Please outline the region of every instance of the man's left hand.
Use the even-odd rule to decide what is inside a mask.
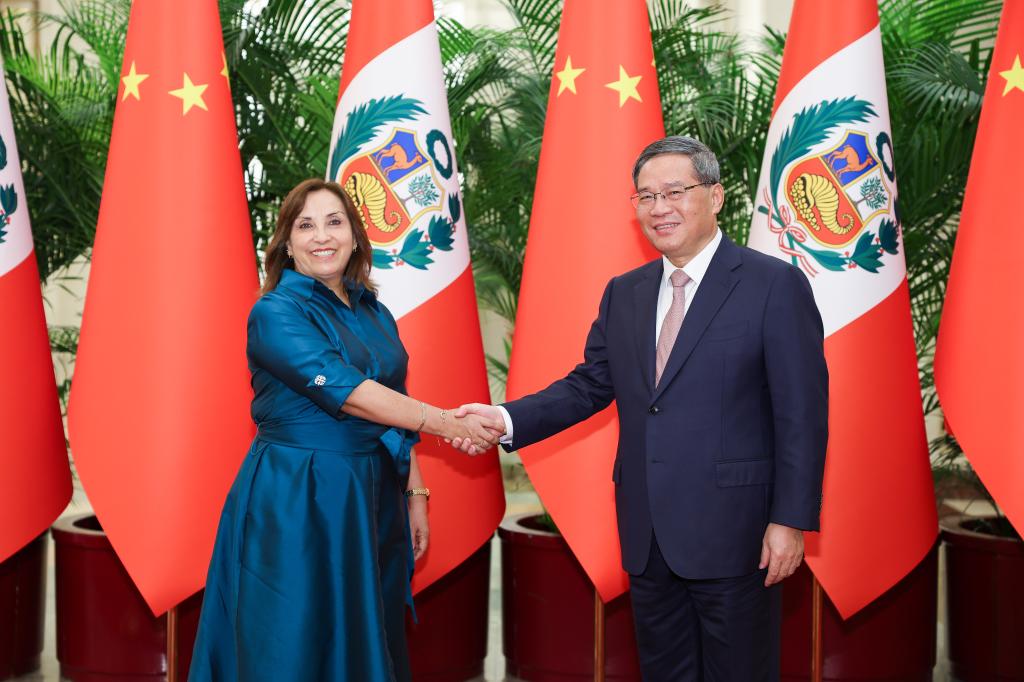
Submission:
[[[802,561],[804,548],[803,532],[798,529],[769,522],[763,539],[760,566],[760,570],[768,567],[765,583],[766,587],[777,583],[793,574]]]

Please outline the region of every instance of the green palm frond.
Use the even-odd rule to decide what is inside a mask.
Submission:
[[[984,92],[984,80],[976,68],[971,66],[966,55],[943,43],[924,43],[889,70],[889,82],[891,88],[906,98],[905,103],[910,109],[935,118],[947,125],[958,126],[965,123],[978,112]]]
[[[880,6],[894,152],[898,176],[899,204],[905,247],[915,333],[919,349],[931,346],[937,332],[959,216],[996,28],[1002,3],[995,0],[955,0],[923,3],[904,0],[889,0]],[[922,352],[921,380],[924,387],[932,384],[931,355]]]
[[[553,70],[563,0],[502,0],[516,22],[515,32],[523,39],[523,46],[536,72],[549,73]]]
[[[40,276],[45,279],[87,250],[93,241],[105,166],[106,148],[112,123],[120,55],[115,62],[109,51],[87,60],[62,24],[51,18],[5,12],[0,18],[0,44],[25,188],[24,202],[30,213]],[[122,34],[126,18],[117,7],[105,8],[94,2],[81,2],[68,22],[86,14],[91,17],[90,38],[99,50],[110,50]],[[57,37],[47,52],[38,57],[27,46],[22,19],[58,25]],[[109,68],[115,69],[112,82]]]
[[[902,48],[910,48],[929,42],[946,43],[956,51],[966,51],[977,40],[992,40],[1002,7],[1002,0],[931,0],[924,2],[920,0],[884,0],[880,6],[880,21],[883,44],[887,54]]]
[[[836,126],[846,123],[861,122],[877,115],[870,102],[851,97],[828,101],[824,101],[801,110],[794,117],[792,125],[783,132],[771,159],[769,187],[779,187],[782,172],[787,165],[810,152],[812,148],[824,141]]]
[[[120,79],[122,60],[131,5],[131,0],[88,0],[77,2],[70,0],[59,0],[60,13],[45,15],[44,22],[58,29],[50,51],[52,55],[70,55],[83,52],[81,45],[85,46],[87,53],[94,57],[100,70],[114,87],[115,92]],[[72,46],[71,40],[78,44]]]
[[[221,0],[220,6],[226,56],[235,109],[247,193],[249,197],[254,239],[260,250],[273,227],[276,208],[286,193],[302,179],[325,176],[343,55],[346,42],[350,2],[333,0],[270,0],[263,6],[242,0]]]
[[[392,122],[412,120],[426,111],[418,100],[397,96],[375,99],[357,105],[348,116],[346,124],[339,133],[331,159],[329,175],[335,178],[343,162],[357,153],[362,146],[372,140],[381,126]]]

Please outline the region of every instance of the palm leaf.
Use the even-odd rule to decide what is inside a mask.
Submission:
[[[817,145],[824,141],[836,126],[846,123],[866,121],[868,117],[877,115],[870,102],[852,97],[848,97],[819,103],[803,109],[795,116],[792,125],[784,131],[772,156],[770,168],[770,187],[775,188],[779,186],[784,168],[795,160],[805,155]]]
[[[426,111],[418,100],[397,96],[392,96],[381,99],[374,99],[356,106],[348,116],[346,124],[339,132],[331,158],[329,176],[335,178],[343,162],[357,153],[363,145],[369,142],[383,125],[391,122],[412,120]]]

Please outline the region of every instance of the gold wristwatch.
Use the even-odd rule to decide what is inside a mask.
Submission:
[[[425,487],[415,488],[407,489],[404,493],[406,497],[410,497],[418,495],[421,495],[429,499],[430,495],[430,489]]]

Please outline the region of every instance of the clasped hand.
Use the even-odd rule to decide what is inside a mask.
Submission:
[[[445,440],[455,447],[472,456],[483,452],[496,445],[499,439],[505,432],[505,426],[503,418],[496,408],[492,408],[494,413],[466,410],[467,406],[462,406],[452,413],[453,424],[445,435]]]
[[[455,419],[477,419],[487,432],[486,437],[480,439],[476,438],[458,437],[449,440],[453,447],[472,456],[483,452],[497,443],[499,439],[506,431],[505,422],[500,410],[495,406],[478,403],[471,403],[460,406],[454,413]]]

